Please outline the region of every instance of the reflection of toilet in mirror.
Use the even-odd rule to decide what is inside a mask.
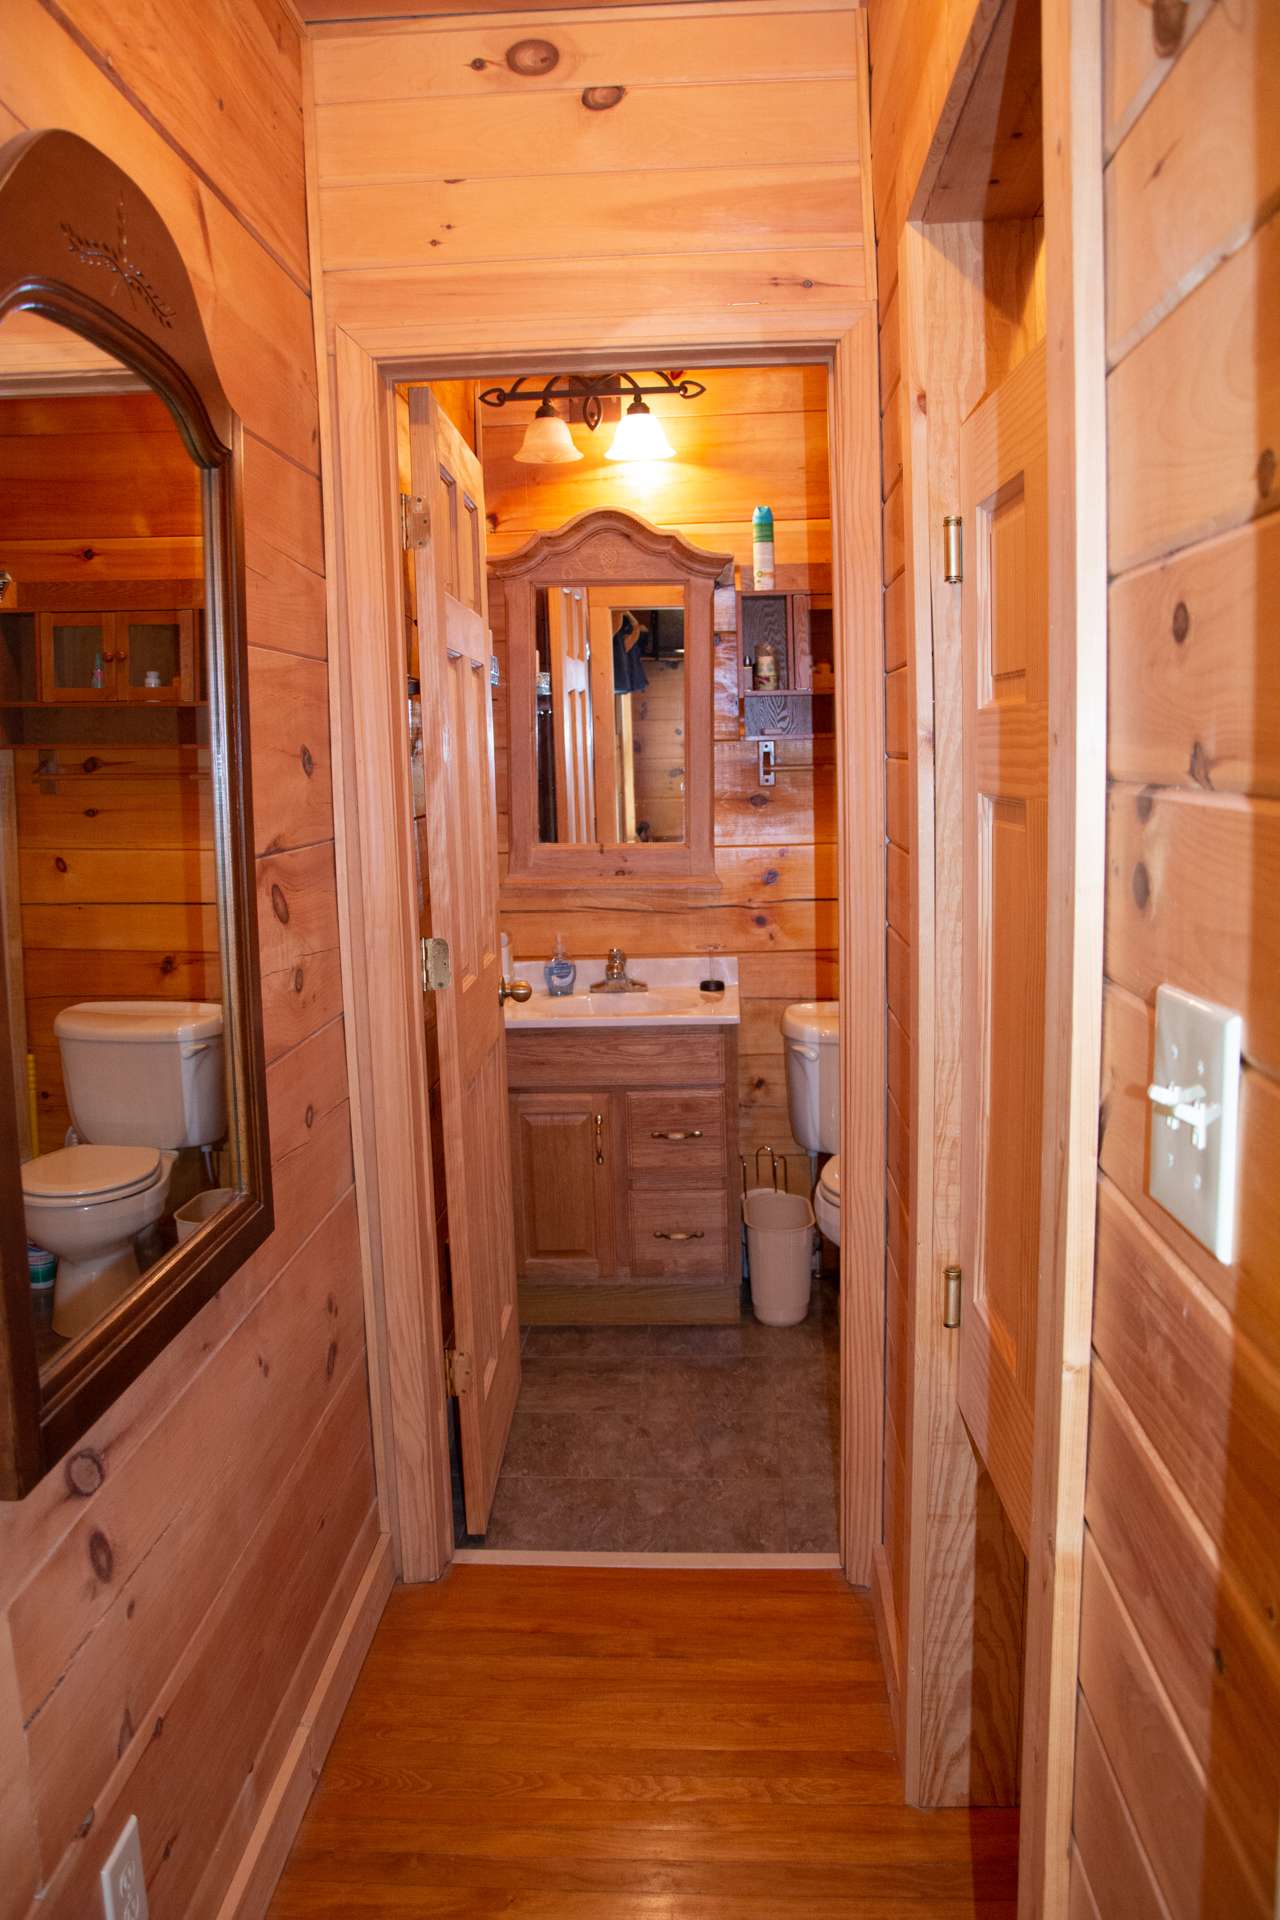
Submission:
[[[222,1009],[217,1003],[140,1000],[85,1002],[62,1010],[54,1024],[77,1143],[31,1159],[21,1169],[28,1238],[59,1256],[53,1330],[73,1339],[97,1321],[140,1277],[133,1239],[164,1214],[172,1170],[180,1149],[213,1147],[226,1137],[226,1111]]]
[[[814,1195],[814,1210],[822,1236],[838,1246],[840,1239],[839,1130],[839,1026],[837,1001],[797,1002],[787,1007],[782,1020],[790,1120],[793,1135],[798,1144],[817,1156],[829,1156],[822,1167]]]

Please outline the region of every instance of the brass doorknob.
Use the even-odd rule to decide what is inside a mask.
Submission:
[[[527,981],[516,980],[509,983],[502,979],[499,985],[499,997],[500,1005],[511,999],[519,1003],[527,1002],[532,996],[532,986]]]

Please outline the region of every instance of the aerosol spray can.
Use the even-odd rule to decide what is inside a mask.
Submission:
[[[757,506],[753,512],[752,530],[753,584],[756,590],[772,590],[775,584],[774,533],[772,510],[769,506]]]

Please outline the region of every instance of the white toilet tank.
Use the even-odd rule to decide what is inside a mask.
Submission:
[[[831,1154],[839,1150],[839,1036],[838,1003],[834,1001],[797,1002],[786,1008],[782,1019],[790,1119],[793,1136],[800,1145],[812,1153]]]
[[[216,1003],[152,1000],[82,1002],[61,1011],[54,1020],[68,1102],[76,1131],[85,1142],[175,1149],[216,1145],[226,1134],[226,1107],[222,1008]]]

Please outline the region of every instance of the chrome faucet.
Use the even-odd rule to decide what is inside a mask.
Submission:
[[[647,983],[628,977],[626,970],[627,958],[625,952],[617,947],[611,947],[606,958],[605,979],[592,984],[590,992],[615,992],[619,993],[647,991]]]

